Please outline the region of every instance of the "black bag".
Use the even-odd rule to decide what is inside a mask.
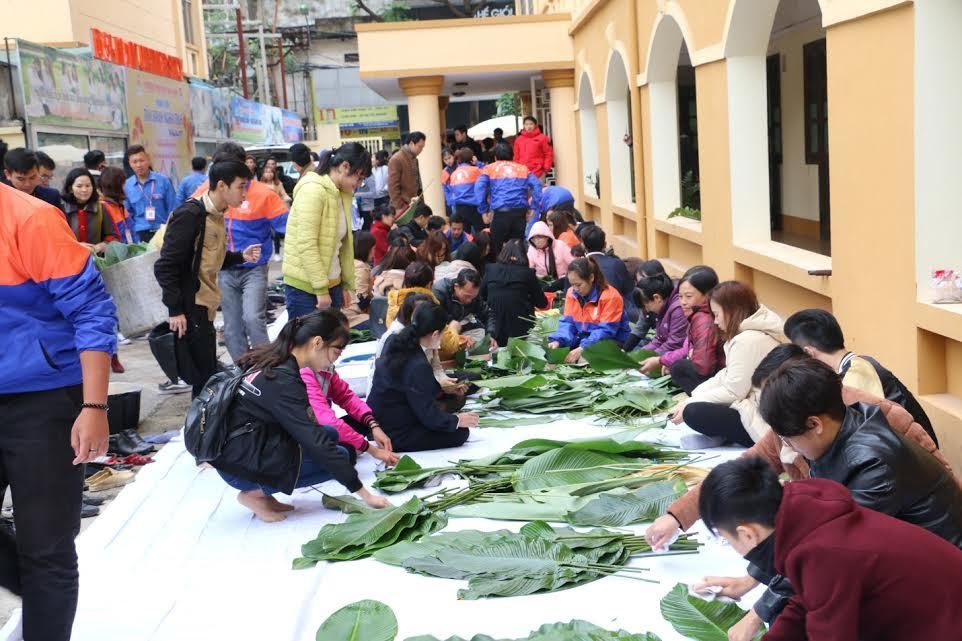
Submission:
[[[186,448],[195,458],[199,464],[212,462],[219,458],[230,436],[229,415],[237,390],[243,383],[247,373],[235,368],[215,374],[209,379],[201,392],[192,402],[185,419],[184,435]]]

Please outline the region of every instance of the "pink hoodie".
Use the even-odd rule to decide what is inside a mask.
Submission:
[[[567,273],[567,268],[573,259],[571,250],[566,243],[554,239],[546,222],[538,221],[532,227],[528,236],[529,246],[527,253],[530,267],[535,269],[537,277],[541,278],[549,275],[548,271],[549,265],[547,251],[553,251],[555,263],[555,273],[550,275],[555,278],[563,278]],[[547,238],[549,242],[548,248],[542,250],[535,247],[531,240],[538,236],[542,236]]]
[[[373,418],[373,412],[364,401],[357,397],[347,384],[339,376],[334,370],[315,373],[309,368],[302,368],[299,373],[306,386],[309,402],[319,425],[331,425],[337,430],[342,444],[350,445],[359,452],[368,450],[368,443],[365,437],[335,415],[331,406],[332,402],[344,409],[351,418],[365,424]]]

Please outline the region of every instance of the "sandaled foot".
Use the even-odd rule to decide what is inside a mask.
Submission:
[[[261,520],[267,522],[277,522],[286,519],[286,514],[276,511],[273,506],[274,499],[261,493],[242,492],[238,494],[237,499],[239,503],[250,510]]]
[[[276,512],[290,512],[295,510],[295,506],[289,504],[283,503],[279,501],[272,496],[267,497],[271,502],[271,508]]]

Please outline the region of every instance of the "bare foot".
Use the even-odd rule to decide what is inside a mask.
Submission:
[[[290,512],[295,510],[295,506],[281,502],[272,496],[266,496],[271,502],[271,509],[276,512]]]
[[[239,503],[253,512],[261,520],[267,522],[277,522],[286,519],[286,514],[274,510],[272,502],[275,502],[272,498],[263,494],[263,492],[258,490],[251,492],[240,492],[237,497]]]

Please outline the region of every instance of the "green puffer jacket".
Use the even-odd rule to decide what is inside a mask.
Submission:
[[[294,190],[294,199],[288,216],[283,263],[283,279],[286,284],[303,291],[317,295],[327,294],[330,287],[341,285],[348,291],[355,291],[352,221],[350,216],[352,195],[339,190],[328,175],[321,176],[312,172],[300,178]],[[334,257],[339,215],[345,216],[346,233],[338,256]],[[330,267],[335,259],[340,261],[341,279],[330,279]],[[337,203],[338,196],[343,204],[343,210]]]

